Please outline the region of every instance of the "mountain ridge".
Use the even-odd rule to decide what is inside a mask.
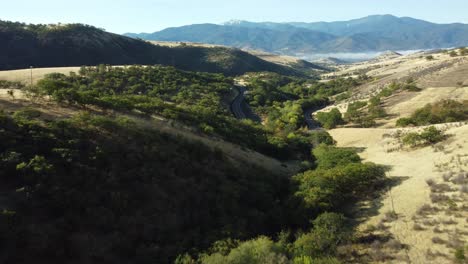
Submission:
[[[176,67],[183,70],[222,73],[228,75],[240,75],[248,72],[269,71],[289,75],[301,75],[302,73],[290,67],[286,67],[265,61],[255,56],[241,50],[224,47],[207,48],[203,47],[167,47],[152,44],[146,41],[131,38],[107,32],[92,26],[78,24],[39,25],[0,21],[0,70],[7,70],[27,68],[31,66],[37,67],[58,67],[106,64],[113,65],[130,65],[134,64],[153,65],[157,64]]]
[[[391,15],[375,15],[346,21],[326,22],[286,22],[282,23],[272,22],[252,22],[240,20],[231,20],[220,25],[207,23],[168,28],[157,32],[137,34],[129,33],[124,35],[151,40],[201,42],[211,44],[217,44],[248,49],[256,49],[264,51],[290,55],[296,55],[302,53],[358,52],[447,48],[459,46],[468,45],[468,25],[460,23],[439,24],[409,17],[398,17]]]

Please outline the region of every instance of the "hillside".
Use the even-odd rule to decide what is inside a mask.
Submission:
[[[300,59],[296,57],[265,52],[249,49],[247,48],[242,50],[261,59],[272,63],[288,67],[303,73],[307,75],[314,75],[321,71],[330,71],[330,69],[326,67]],[[149,41],[156,45],[162,46],[173,47],[188,47],[186,46],[195,47],[218,48],[226,47],[226,46],[210,44],[194,42],[170,41]]]
[[[304,53],[361,52],[375,51],[429,49],[454,47],[466,45],[468,41],[468,25],[462,24],[437,24],[421,20],[405,17],[401,18],[389,15],[377,15],[348,21],[305,23],[256,23],[244,21],[232,21],[223,25],[206,24],[192,25],[175,28],[169,28],[159,32],[138,34],[129,33],[128,36],[152,40],[177,41],[189,41],[223,45],[241,48],[247,48],[292,55]]]
[[[357,124],[348,124],[329,131],[340,147],[349,147],[361,149],[359,156],[365,160],[389,166],[388,175],[395,181],[395,185],[383,196],[363,204],[358,213],[361,222],[359,229],[369,236],[394,239],[400,242],[391,247],[382,246],[384,239],[365,249],[376,263],[387,263],[391,261],[406,263],[454,263],[455,253],[465,246],[468,238],[466,222],[467,216],[466,203],[468,199],[466,188],[468,181],[467,175],[468,125],[466,106],[468,102],[468,58],[464,48],[454,50],[404,55],[390,53],[376,60],[340,66],[340,71],[323,76],[329,78],[366,74],[371,77],[371,81],[354,89],[347,99],[336,100],[335,104],[322,111],[329,111],[333,108],[338,108],[342,112],[345,120],[351,106],[357,102],[375,101],[376,96],[380,96],[379,104],[386,116],[377,118],[373,127],[361,127]],[[431,124],[448,137],[441,142],[408,147],[402,140],[408,134],[420,133]],[[403,127],[399,121],[416,117],[420,123]],[[411,90],[393,89],[402,83],[413,84],[418,88]],[[454,105],[461,106],[457,110]],[[464,258],[461,252],[459,258]]]
[[[218,47],[213,48],[197,47],[177,47],[173,48],[155,45],[142,41],[114,34],[89,26],[77,24],[57,25],[30,25],[0,21],[0,70],[7,70],[34,67],[57,67],[105,64],[114,65],[129,65],[136,64],[153,65],[157,64],[174,66],[180,69],[238,75],[248,72],[269,71],[289,75],[300,75],[301,73],[291,68],[267,62],[240,50]]]
[[[225,233],[239,234],[239,238],[279,231],[285,220],[280,203],[288,198],[287,178],[273,174],[250,163],[236,164],[219,149],[212,149],[201,143],[160,131],[155,125],[144,125],[143,121],[132,118],[96,116],[72,112],[74,117],[51,120],[30,109],[15,111],[13,115],[0,112],[2,159],[0,163],[2,189],[0,195],[2,213],[0,217],[0,229],[2,234],[0,256],[7,263],[62,263],[72,259],[85,263],[119,263],[172,263],[176,256],[195,247],[206,248],[217,239],[223,238]],[[275,219],[276,224],[264,225],[269,219]],[[221,202],[231,206],[212,206]],[[278,208],[272,209],[271,204],[277,204]],[[250,192],[261,189],[265,191]]]
[[[187,71],[168,66],[100,66],[33,69],[33,86],[28,83],[28,70],[0,72],[0,262],[25,264],[34,263],[127,263],[226,264],[247,263],[447,263],[466,258],[467,179],[468,66],[467,49],[459,49],[404,55],[392,52],[371,61],[336,66],[337,72],[322,74],[322,81],[264,72],[246,74],[233,78],[221,74]],[[244,120],[239,113],[247,106],[262,121]],[[286,65],[291,61],[276,56]]]
[[[278,119],[267,125],[235,119],[228,107],[234,99],[233,80],[220,74],[181,71],[172,67],[156,66],[113,67],[101,65],[96,67],[81,67],[78,72],[65,74],[53,73],[41,77],[33,87],[9,81],[0,81],[0,210],[0,258],[7,263],[62,263],[72,259],[81,263],[193,263],[194,259],[226,253],[250,239],[276,244],[271,253],[291,262],[295,259],[335,258],[337,245],[349,241],[352,231],[341,209],[367,197],[374,190],[380,189],[385,179],[384,169],[377,165],[361,163],[354,151],[336,149],[332,138],[325,131],[304,131],[301,103],[313,104],[324,100],[284,102],[285,98],[274,92],[274,101],[265,101],[265,109],[271,109]],[[267,73],[255,74],[276,80],[271,85],[277,90],[276,81],[287,84],[288,93],[306,93],[310,90],[297,89],[300,84],[315,84],[313,91],[317,97],[343,90],[355,82],[332,84],[330,91],[315,81]],[[313,252],[302,250],[302,240],[295,241],[293,233],[306,239],[325,239],[325,245],[317,245]],[[338,167],[329,168],[328,152],[343,156]],[[321,225],[337,225],[338,230],[318,229]],[[310,181],[314,174],[325,175],[320,182]],[[315,159],[310,149],[320,146],[321,150]],[[337,173],[343,176],[341,181],[330,176]],[[260,85],[253,93],[264,93]],[[280,244],[278,236],[281,232],[285,235]],[[319,165],[320,171],[312,171]]]

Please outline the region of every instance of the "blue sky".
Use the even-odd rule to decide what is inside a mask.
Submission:
[[[374,14],[392,14],[398,16],[409,16],[440,23],[446,23],[457,22],[468,23],[468,0],[446,0],[442,1],[412,0],[233,0],[119,0],[21,0],[3,1],[0,7],[0,19],[33,23],[54,23],[61,22],[65,23],[76,22],[88,24],[103,28],[111,32],[119,33],[132,32],[154,32],[168,27],[199,23],[220,23],[233,19],[237,19],[253,21],[272,21],[276,22],[295,21],[305,22],[347,20]]]

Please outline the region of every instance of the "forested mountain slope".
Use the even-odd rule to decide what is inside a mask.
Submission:
[[[229,75],[238,75],[246,72],[265,71],[276,72],[289,75],[300,75],[301,73],[290,68],[267,62],[243,51],[227,48],[179,47],[173,48],[154,45],[147,42],[109,33],[93,27],[79,24],[49,25],[30,25],[0,21],[0,70],[17,69],[33,67],[53,67],[107,64],[114,65],[128,65],[135,64],[152,65],[159,64],[172,66],[186,70],[221,73]]]
[[[468,25],[459,23],[449,24],[438,24],[407,17],[397,17],[390,15],[376,15],[347,21],[303,23],[299,22],[291,23],[273,23],[269,22],[259,23],[244,21],[232,21],[221,25],[207,24],[191,25],[174,28],[170,28],[150,34],[146,33],[140,34],[126,34],[129,36],[152,40],[181,41],[191,41],[214,44],[220,44],[235,47],[257,49],[265,51],[287,54],[345,52],[354,52],[427,49],[454,47],[468,45]]]

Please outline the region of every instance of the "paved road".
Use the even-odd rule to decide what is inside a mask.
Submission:
[[[231,106],[231,111],[237,119],[248,119],[252,120],[256,122],[261,122],[261,119],[252,111],[250,107],[247,103],[244,95],[246,91],[246,88],[242,86],[237,86],[234,88],[239,90],[239,95],[232,101]]]
[[[235,88],[238,89],[239,93],[237,97],[232,101],[231,106],[231,110],[234,115],[237,119],[246,119],[246,115],[243,111],[242,106],[242,104],[245,100],[244,94],[246,89],[244,88],[246,87],[239,87],[239,86]]]
[[[248,106],[245,101],[245,96],[244,96],[246,89],[242,86],[236,86],[235,89],[238,89],[239,93],[237,97],[232,101],[231,106],[231,111],[237,119],[249,119],[260,122],[260,118],[250,111]],[[309,130],[321,130],[320,124],[315,120],[314,121],[312,114],[319,109],[313,108],[304,109],[304,115],[307,126]],[[244,104],[245,108],[242,108]],[[247,112],[244,111],[246,108]]]
[[[304,115],[307,126],[309,130],[322,130],[319,123],[314,119],[312,114],[318,109],[314,108],[310,108],[308,109],[304,109]]]

